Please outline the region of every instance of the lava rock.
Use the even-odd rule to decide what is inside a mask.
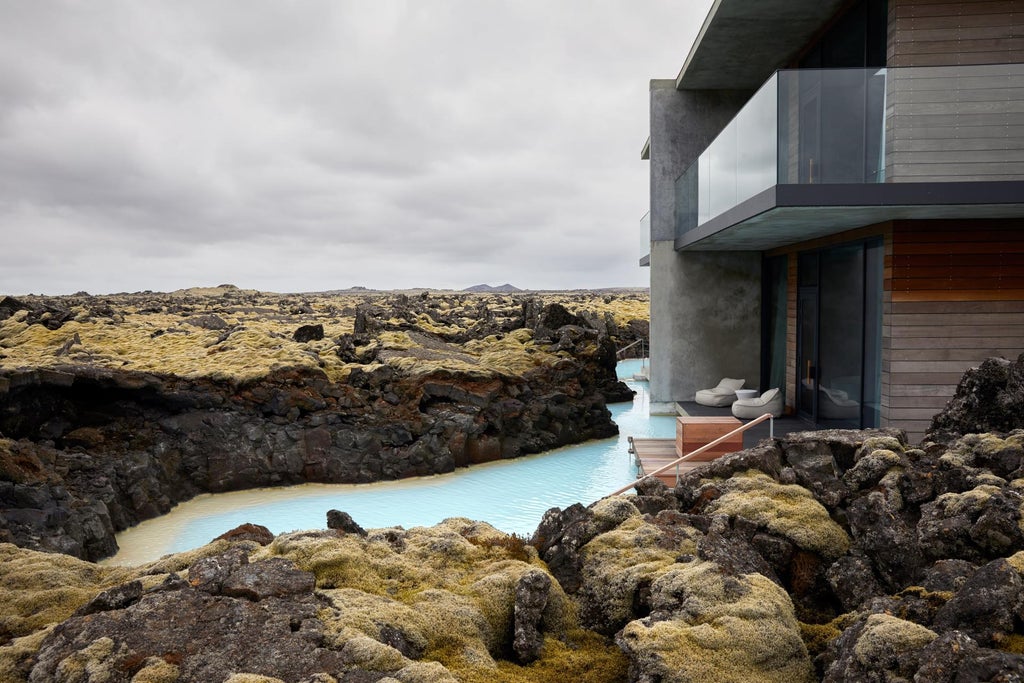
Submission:
[[[293,336],[294,341],[301,343],[305,343],[311,341],[318,341],[324,339],[324,329],[322,324],[316,324],[314,325],[305,325],[301,326],[294,331]]]
[[[327,511],[327,528],[341,531],[345,533],[353,533],[365,537],[367,536],[367,531],[354,521],[354,520],[348,513],[334,509]]]

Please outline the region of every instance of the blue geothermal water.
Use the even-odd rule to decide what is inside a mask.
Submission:
[[[116,564],[137,564],[202,545],[245,522],[264,525],[274,533],[326,527],[326,512],[333,508],[347,512],[364,528],[428,526],[454,516],[486,521],[502,531],[530,536],[546,510],[552,507],[566,507],[576,502],[590,503],[635,480],[636,469],[628,452],[627,436],[674,438],[675,420],[672,416],[648,416],[647,383],[631,379],[641,369],[641,360],[620,362],[618,374],[637,394],[632,403],[611,404],[609,408],[620,431],[619,437],[592,441],[521,458],[473,466],[447,474],[368,484],[313,484],[202,495],[175,507],[170,513],[122,532],[117,538],[121,551],[108,562]]]

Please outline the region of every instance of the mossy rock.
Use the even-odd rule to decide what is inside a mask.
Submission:
[[[850,538],[808,490],[800,486],[780,484],[766,474],[753,470],[722,480],[715,480],[709,483],[720,491],[721,495],[709,504],[704,513],[729,515],[730,519],[740,517],[792,542],[799,548],[815,553],[828,560],[835,560],[850,548]]]
[[[675,566],[661,575],[651,587],[654,607],[677,605],[667,618],[636,620],[629,623],[616,639],[629,656],[634,677],[671,683],[688,683],[700,681],[757,682],[789,682],[814,680],[813,670],[789,596],[776,584],[759,574],[729,575],[714,563],[695,561]]]

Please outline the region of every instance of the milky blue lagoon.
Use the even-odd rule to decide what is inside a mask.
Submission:
[[[530,536],[546,510],[555,506],[564,508],[576,502],[589,503],[636,479],[636,469],[628,452],[627,436],[674,437],[675,423],[673,416],[648,416],[647,383],[630,379],[641,367],[641,360],[620,362],[617,373],[638,393],[632,402],[609,405],[620,432],[617,438],[596,440],[535,455],[464,468],[448,474],[368,484],[313,484],[202,495],[175,507],[170,513],[122,532],[117,537],[122,552],[107,562],[119,564],[136,564],[203,545],[228,530],[247,522],[264,525],[276,534],[293,530],[326,528],[326,512],[333,508],[348,512],[363,528],[430,526],[450,517],[464,517],[486,521],[503,531]]]

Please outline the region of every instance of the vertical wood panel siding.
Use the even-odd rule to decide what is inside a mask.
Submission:
[[[787,259],[787,300],[786,305],[787,323],[786,346],[786,382],[785,403],[786,413],[795,413],[796,409],[795,402],[797,393],[796,370],[797,335],[797,288],[798,284],[797,275],[797,256],[791,253]]]

